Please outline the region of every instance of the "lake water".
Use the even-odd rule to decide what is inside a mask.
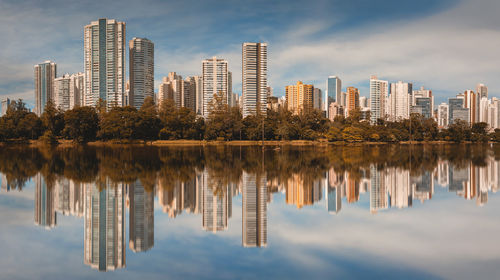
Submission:
[[[500,196],[498,192],[500,180],[500,146],[485,144],[481,145],[393,145],[346,147],[243,147],[218,146],[202,147],[122,147],[108,148],[86,147],[56,148],[0,147],[0,279],[305,279],[359,278],[420,279],[500,279]]]

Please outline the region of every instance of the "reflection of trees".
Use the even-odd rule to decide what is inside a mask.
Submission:
[[[231,183],[239,183],[243,171],[252,174],[265,174],[268,180],[283,182],[298,174],[304,182],[312,182],[324,176],[325,172],[331,168],[340,173],[347,171],[352,179],[357,181],[368,174],[370,165],[375,165],[382,169],[393,167],[409,170],[412,176],[417,176],[435,169],[439,160],[448,160],[452,166],[459,168],[465,167],[471,163],[475,166],[485,166],[488,158],[493,155],[498,160],[500,156],[500,145],[431,145],[370,145],[348,146],[283,146],[279,148],[269,147],[263,148],[258,146],[242,147],[221,145],[217,146],[172,147],[130,146],[97,147],[99,146],[47,147],[6,146],[0,147],[0,172],[4,174],[12,188],[21,189],[28,180],[40,172],[49,186],[61,177],[80,182],[104,181],[106,177],[112,182],[134,183],[139,179],[147,190],[152,191],[154,186],[159,180],[164,188],[174,187],[175,183],[191,181],[195,178],[196,174],[206,169],[211,179],[210,185],[224,187]]]

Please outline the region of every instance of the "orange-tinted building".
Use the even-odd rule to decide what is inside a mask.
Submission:
[[[360,107],[359,102],[359,91],[357,88],[353,87],[348,87],[347,89],[346,108],[346,116],[349,116],[350,111],[356,109]]]
[[[285,87],[286,96],[287,108],[295,114],[298,114],[305,109],[313,109],[313,100],[314,86],[312,85],[303,84],[301,81],[298,81],[296,85],[290,85]]]

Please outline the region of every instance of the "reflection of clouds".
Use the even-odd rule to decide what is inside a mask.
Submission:
[[[495,205],[491,212],[485,213],[471,204],[464,206],[463,202],[446,200],[405,211],[388,212],[383,215],[372,216],[362,208],[349,208],[340,216],[327,216],[319,220],[317,210],[300,211],[302,224],[298,226],[288,211],[280,211],[273,207],[270,219],[279,223],[270,223],[270,233],[272,246],[279,246],[278,250],[298,250],[315,256],[320,251],[336,254],[341,253],[345,257],[355,259],[359,252],[395,263],[401,263],[407,266],[452,278],[466,278],[478,275],[490,275],[499,268],[489,267],[489,272],[469,267],[457,267],[456,263],[499,260],[498,241],[491,234],[500,231],[500,226],[493,217],[500,207]],[[474,242],[465,242],[470,236],[474,236]]]

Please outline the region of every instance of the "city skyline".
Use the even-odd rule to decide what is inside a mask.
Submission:
[[[158,54],[155,69],[155,88],[167,73],[175,71],[184,76],[200,75],[199,61],[214,55],[228,59],[233,76],[235,92],[241,93],[241,60],[240,47],[242,42],[252,41],[269,43],[269,85],[274,88],[275,95],[283,96],[285,85],[297,80],[313,84],[324,91],[324,79],[331,75],[338,75],[349,85],[359,88],[361,96],[368,96],[367,76],[377,74],[380,78],[392,81],[402,80],[412,82],[418,87],[423,85],[434,90],[437,104],[465,89],[474,89],[474,85],[480,82],[488,85],[492,96],[498,96],[499,86],[496,80],[498,59],[496,53],[499,43],[496,17],[492,13],[499,4],[494,1],[484,1],[477,3],[470,1],[426,1],[422,3],[405,3],[398,5],[393,1],[386,1],[372,5],[361,5],[363,1],[351,5],[361,7],[356,11],[362,18],[358,23],[349,18],[355,11],[341,3],[312,2],[306,9],[317,15],[316,19],[300,23],[293,21],[278,12],[285,6],[288,13],[295,14],[300,12],[296,5],[280,2],[269,4],[272,8],[246,15],[242,19],[235,17],[256,4],[260,9],[265,3],[230,5],[219,4],[204,13],[195,13],[197,9],[206,8],[210,3],[199,5],[192,11],[187,10],[186,4],[158,3],[152,1],[148,8],[132,3],[119,8],[104,3],[96,15],[94,4],[65,11],[57,5],[51,5],[52,20],[42,18],[37,5],[1,3],[4,22],[14,26],[16,34],[4,29],[0,34],[9,42],[0,57],[6,67],[0,71],[0,96],[12,99],[23,98],[33,107],[32,86],[32,73],[28,70],[32,65],[49,59],[57,63],[60,73],[81,73],[83,66],[80,57],[83,50],[81,26],[100,17],[114,18],[128,24],[126,43],[132,37],[146,37],[155,43]],[[173,18],[159,20],[161,12],[173,12],[177,8],[187,20],[173,23],[177,28],[164,28],[165,24],[172,23]],[[481,48],[459,43],[464,37],[485,43]],[[30,20],[13,23],[10,16],[22,11]],[[247,22],[257,22],[256,28],[247,31],[244,27]],[[270,30],[269,25],[275,23],[283,23],[281,28]],[[463,23],[456,19],[465,16],[473,20]],[[37,44],[28,44],[25,39],[34,37]],[[34,34],[32,26],[45,26]],[[215,15],[221,15],[220,20],[208,20]],[[474,65],[480,65],[472,73],[468,70]],[[193,28],[206,21],[201,29]],[[228,14],[219,14],[217,7]],[[330,11],[334,11],[335,17],[331,17]],[[397,39],[401,44],[392,44]],[[220,32],[222,26],[227,32]],[[259,23],[258,17],[265,19]],[[428,41],[435,42],[430,47]],[[42,7],[42,12],[49,7]]]

